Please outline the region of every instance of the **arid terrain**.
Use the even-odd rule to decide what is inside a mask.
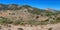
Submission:
[[[60,11],[53,9],[50,8],[42,9],[37,8],[29,6],[30,5],[23,5],[11,4],[5,5],[7,4],[0,4],[0,29],[3,30],[60,30]]]

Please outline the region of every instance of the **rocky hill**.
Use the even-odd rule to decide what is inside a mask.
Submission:
[[[7,4],[9,5],[4,4],[0,4],[0,20],[1,22],[0,23],[14,23],[12,22],[16,23],[20,23],[19,24],[22,22],[27,23],[28,21],[31,25],[32,23],[30,22],[33,22],[34,25],[34,23],[37,24],[35,23],[40,24],[48,24],[52,23],[50,24],[57,23],[60,21],[60,20],[59,16],[60,18],[60,13],[59,15],[60,11],[57,11],[53,9],[48,9],[50,8],[46,9],[41,9],[29,6],[30,5],[20,5],[22,6],[15,4]]]

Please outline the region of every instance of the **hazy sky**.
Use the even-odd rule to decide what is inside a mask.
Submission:
[[[35,7],[44,9],[47,8],[58,9],[60,10],[60,0],[0,0],[0,3],[7,4],[17,4],[21,5],[25,4]]]

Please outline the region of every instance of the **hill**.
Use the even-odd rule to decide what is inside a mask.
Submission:
[[[9,23],[7,24],[11,23],[16,24],[22,24],[20,23],[26,24],[50,24],[51,23],[52,24],[60,22],[60,17],[59,19],[60,15],[60,13],[59,15],[60,11],[57,11],[53,9],[47,8],[49,9],[41,9],[29,6],[30,5],[20,5],[22,6],[15,4],[7,4],[9,5],[4,4],[0,4],[0,23]],[[29,23],[27,23],[27,22],[28,22]]]

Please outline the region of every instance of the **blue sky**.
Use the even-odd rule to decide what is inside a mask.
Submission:
[[[17,4],[21,5],[26,4],[34,7],[41,8],[41,9],[50,8],[60,10],[60,0],[0,0],[0,3],[3,4]]]

